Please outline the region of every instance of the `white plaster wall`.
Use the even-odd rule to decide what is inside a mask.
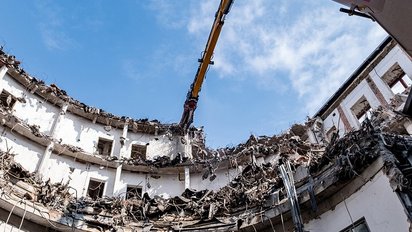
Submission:
[[[383,95],[388,103],[394,95],[389,87],[381,78],[389,68],[397,62],[409,77],[412,77],[412,62],[401,48],[397,45],[383,58],[369,74],[371,78],[374,82]],[[351,126],[355,128],[359,128],[359,124],[357,119],[353,114],[350,108],[364,95],[373,109],[380,105],[379,101],[368,85],[365,79],[363,81],[342,101],[341,106],[348,119]],[[336,109],[329,115],[328,115],[324,121],[324,128],[326,133],[333,125],[332,119],[333,113],[339,114]],[[340,136],[342,136],[344,132],[341,128],[340,132]],[[344,128],[342,120],[339,127]],[[336,119],[333,119],[335,121],[335,125],[337,125]]]
[[[157,135],[159,136],[151,135],[147,135],[140,133],[134,133],[129,131],[127,137],[129,138],[125,144],[126,148],[126,152],[125,157],[130,157],[132,144],[144,145],[148,144],[147,149],[147,154],[146,152],[147,159],[153,159],[158,156],[168,156],[174,158],[177,153],[177,149],[179,142],[180,144],[180,139],[176,136],[170,137],[166,135]]]
[[[403,207],[396,193],[392,191],[392,189],[389,184],[389,179],[380,171],[371,181],[367,183],[358,191],[345,200],[348,211],[346,208],[344,202],[342,202],[332,209],[324,214],[320,215],[318,219],[311,220],[304,225],[305,230],[310,231],[322,232],[339,231],[345,228],[351,224],[350,214],[354,222],[364,217],[371,232],[405,231],[409,231],[410,224],[409,223]]]
[[[182,193],[185,189],[185,184],[184,180],[180,181],[177,174],[173,175],[163,175],[158,179],[152,178],[149,174],[147,181],[149,181],[151,188],[146,188],[146,192],[152,197],[156,195],[161,196],[167,198],[181,195]]]
[[[172,175],[161,175],[159,179],[155,179],[149,174],[133,173],[129,171],[123,171],[120,179],[119,190],[119,195],[124,196],[126,191],[127,185],[142,186],[143,193],[147,192],[150,197],[154,197],[156,195],[166,198],[177,196],[181,195],[185,189],[184,181],[179,181],[178,174]],[[148,187],[148,183],[150,183],[150,188]]]
[[[357,119],[353,113],[351,109],[359,99],[364,95],[372,108],[376,108],[381,104],[377,98],[370,88],[366,81],[367,80],[363,80],[359,85],[355,87],[353,91],[345,98],[342,101],[340,105],[344,114],[347,118],[351,127],[354,128],[359,128],[360,125]],[[335,125],[337,129],[339,124],[339,135],[342,136],[345,134],[345,127],[339,113],[336,108],[324,119],[324,132],[325,134]],[[332,115],[335,113],[335,116]]]
[[[369,74],[388,102],[394,95],[389,87],[381,78],[388,70],[392,66],[397,62],[399,65],[410,78],[412,77],[412,62],[401,48],[397,44],[382,60],[382,61],[377,64],[374,70],[372,70]]]
[[[362,96],[366,96],[365,97],[372,109],[374,109],[381,105],[379,101],[367,83],[366,80],[362,80],[346,98],[342,101],[341,105],[342,109],[346,115],[351,126],[352,127],[358,129],[360,125],[357,119],[353,113],[351,109]]]
[[[192,190],[193,189],[198,190],[198,191],[207,189],[210,190],[218,190],[223,187],[225,186],[237,176],[240,172],[239,170],[235,169],[226,169],[222,170],[217,170],[215,173],[217,178],[212,181],[209,180],[209,178],[204,180],[202,178],[202,174],[204,173],[191,173],[190,180]]]
[[[397,62],[407,75],[411,77],[412,73],[412,62],[401,48],[397,45],[388,53],[376,67],[375,69],[379,76],[383,76],[388,69],[395,63]],[[370,72],[374,74],[374,71]]]
[[[9,231],[22,232],[26,232],[23,230],[19,230],[18,227],[8,224],[7,225],[4,221],[0,220],[0,231]]]
[[[93,154],[96,150],[98,139],[100,137],[112,140],[114,141],[112,152],[112,156],[119,156],[121,147],[120,138],[123,132],[123,128],[118,128],[120,129],[113,128],[109,131],[104,130],[104,125],[98,124],[99,123],[94,124],[89,120],[72,114],[68,112],[56,127],[56,139],[62,139],[62,143],[68,144],[81,147],[85,151]],[[125,152],[124,156],[128,158],[130,157],[131,149],[132,144],[147,145],[147,159],[152,159],[158,156],[170,156],[173,154],[177,154],[177,144],[180,140],[175,136],[170,139],[165,135],[161,135],[157,136],[140,133],[134,133],[128,130],[127,138],[125,145]]]
[[[46,148],[36,143],[31,141],[20,135],[16,133],[13,133],[9,131],[4,131],[0,137],[0,149],[3,151],[7,151],[10,149],[11,154],[17,154],[13,157],[15,161],[22,165],[22,167],[26,169],[31,172],[35,172],[40,160],[43,155]]]
[[[147,192],[147,185],[146,187],[147,182],[146,180],[147,176],[146,174],[138,173],[133,173],[129,171],[123,171],[119,182],[119,187],[118,193],[115,194],[120,196],[125,197],[126,193],[127,185],[140,186],[142,187],[142,193]]]
[[[116,170],[104,167],[76,162],[73,158],[58,154],[52,154],[45,164],[44,178],[54,183],[58,182],[69,183],[71,187],[76,188],[78,197],[86,196],[88,184],[91,178],[105,182],[104,195],[112,196],[113,192]],[[113,128],[109,131],[105,130],[104,125],[94,124],[89,120],[67,112],[56,126],[55,131],[55,139],[61,139],[62,143],[80,147],[88,153],[95,153],[99,136],[113,141],[112,155],[117,156],[120,152],[121,145],[119,141],[124,128]],[[9,76],[5,76],[1,82],[0,91],[2,86],[15,97],[25,97],[26,103],[17,102],[13,109],[16,116],[28,123],[40,126],[40,131],[49,134],[55,120],[58,116],[61,109],[43,100],[26,90]],[[159,195],[166,197],[180,195],[184,190],[184,181],[180,181],[177,174],[173,175],[163,175],[158,179],[153,178],[149,175],[126,172],[120,176],[119,190],[116,194],[126,191],[127,184],[137,185],[136,180],[145,181],[142,185],[144,191],[148,192],[150,196]],[[152,159],[158,156],[174,156],[182,145],[179,136],[158,135],[160,136],[129,132],[125,146],[126,150],[126,157],[130,157],[131,145],[135,143],[143,145],[148,144],[147,151],[147,158]],[[35,143],[22,136],[5,133],[6,137],[0,137],[0,149],[5,150],[11,147],[13,152],[17,154],[15,160],[28,170],[32,172],[36,171],[37,167],[46,148]],[[152,187],[147,187],[147,181]]]
[[[400,49],[396,46],[383,58],[369,74],[371,78],[375,83],[381,92],[384,96],[386,101],[389,102],[390,100],[394,95],[389,86],[383,81],[381,77],[387,72],[389,68],[398,61],[397,57],[401,56]]]
[[[337,109],[334,109],[326,118],[324,121],[323,128],[324,126],[324,133],[326,137],[326,133],[334,126],[339,130],[339,136],[343,136],[345,132],[345,127],[341,117]],[[335,115],[335,116],[332,115],[336,114]]]
[[[0,91],[4,88],[7,91],[13,95],[18,98],[23,97],[26,101],[26,103],[22,103],[17,101],[13,108],[14,113],[13,114],[17,117],[21,119],[25,122],[32,125],[36,125],[40,126],[39,130],[44,133],[49,134],[53,124],[54,120],[57,116],[61,109],[41,99],[37,96],[33,94],[26,90],[23,86],[18,83],[7,74],[2,80],[1,86],[3,87]]]
[[[116,170],[102,166],[94,165],[90,165],[82,163],[76,162],[74,158],[70,158],[65,156],[60,156],[56,154],[52,154],[48,162],[47,161],[46,171],[44,175],[45,178],[50,178],[51,182],[55,183],[60,182],[67,183],[69,180],[69,185],[77,190],[77,197],[86,196],[87,192],[88,185],[90,178],[101,181],[105,181],[105,186],[103,194],[105,196],[112,196]],[[70,166],[75,169],[72,171],[70,170]]]
[[[56,128],[55,137],[58,139],[62,139],[62,143],[80,147],[85,151],[89,153],[94,153],[96,150],[99,137],[105,138],[106,139],[113,140],[112,155],[114,156],[118,156],[120,152],[120,138],[122,135],[122,129],[113,128],[109,131],[104,130],[104,125],[98,123],[94,124],[89,120],[67,112],[63,119],[59,123]]]

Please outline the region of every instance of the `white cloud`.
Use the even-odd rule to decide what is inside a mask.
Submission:
[[[49,50],[65,50],[73,45],[73,40],[68,37],[66,33],[44,26],[42,26],[40,30],[43,40],[44,43]]]
[[[192,57],[190,57],[186,54],[177,54],[171,51],[172,48],[167,45],[159,45],[156,49],[152,50],[150,54],[146,54],[144,59],[138,59],[134,58],[128,59],[124,59],[121,63],[121,69],[123,74],[128,78],[139,82],[151,79],[157,79],[159,80],[167,78],[172,78],[174,75],[165,75],[165,73],[178,73],[183,76],[192,75],[193,71],[192,67],[186,66],[187,60],[192,59]]]
[[[227,19],[215,52],[215,63],[214,68],[222,78],[233,78],[237,80],[248,78],[253,78],[257,85],[267,87],[275,84],[276,91],[284,91],[290,88],[296,92],[306,107],[305,112],[313,113],[349,76],[375,48],[382,41],[386,34],[377,24],[362,18],[350,17],[338,12],[339,6],[331,2],[303,2],[295,0],[286,1],[264,0],[257,0],[253,1],[236,1]],[[200,13],[193,8],[188,28],[188,32],[198,37],[205,37],[209,32],[213,19],[214,12],[218,5],[218,1],[208,1],[200,3]]]
[[[173,29],[185,27],[189,16],[188,13],[191,3],[190,1],[186,1],[182,0],[181,1],[159,0],[150,0],[147,7],[154,12],[157,22],[161,25],[168,28],[175,28]],[[141,0],[138,0],[137,4],[141,4]]]
[[[189,22],[187,26],[187,31],[188,29],[189,33],[200,35],[204,32],[205,28],[208,28],[210,30],[214,18],[214,14],[217,8],[217,2],[213,1],[202,1],[199,6],[194,7],[191,9],[190,18]]]
[[[52,50],[65,50],[70,47],[74,46],[74,41],[65,31],[65,26],[64,21],[61,15],[61,9],[57,5],[50,1],[40,1],[36,2],[36,6],[37,12],[41,18],[39,25],[39,29],[45,45],[47,49]]]

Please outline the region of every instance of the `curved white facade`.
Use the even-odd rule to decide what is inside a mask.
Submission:
[[[217,189],[227,184],[236,175],[233,171],[216,172],[219,178],[213,182],[207,179],[203,180],[201,176],[203,170],[202,165],[195,164],[192,160],[192,142],[202,146],[202,141],[194,139],[203,136],[201,131],[193,129],[190,136],[183,137],[177,131],[177,125],[165,125],[155,121],[139,120],[117,117],[95,108],[89,107],[69,97],[54,85],[48,86],[24,73],[20,73],[12,67],[7,68],[4,64],[1,69],[0,82],[0,92],[10,94],[11,98],[16,99],[12,106],[3,108],[1,116],[5,125],[0,143],[1,150],[16,154],[15,161],[19,163],[30,172],[35,172],[45,180],[49,179],[53,183],[61,182],[69,184],[77,194],[78,198],[87,196],[88,187],[90,180],[104,183],[103,196],[114,196],[125,195],[127,186],[141,187],[143,192],[147,192],[151,198],[156,195],[167,197],[180,195],[186,188],[205,189]],[[131,156],[133,144],[145,149],[146,160],[137,164]],[[99,139],[108,143],[108,152],[104,154],[99,154]],[[7,119],[11,117],[17,118],[15,123]],[[185,162],[180,161],[185,158]]]

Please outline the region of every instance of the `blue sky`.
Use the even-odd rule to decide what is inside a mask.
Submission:
[[[6,52],[14,54],[27,72],[49,84],[55,83],[73,97],[89,105],[94,106],[115,114],[138,118],[157,119],[165,123],[179,123],[186,94],[194,76],[198,65],[197,61],[205,45],[219,0],[178,0],[137,0],[111,2],[100,0],[78,1],[63,1],[41,0],[32,1],[14,0],[2,2],[2,19],[0,23],[0,42]],[[214,55],[215,64],[210,68],[203,86],[194,122],[194,126],[204,126],[208,146],[219,147],[237,144],[246,140],[251,135],[274,135],[286,130],[294,123],[303,122],[307,116],[311,116],[378,45],[387,35],[377,24],[362,18],[350,17],[339,12],[340,5],[330,0],[236,0],[226,21]]]

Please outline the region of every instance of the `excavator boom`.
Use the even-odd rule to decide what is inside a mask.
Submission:
[[[200,91],[207,71],[210,64],[214,63],[211,61],[215,47],[219,37],[222,27],[224,23],[225,17],[229,12],[232,4],[234,0],[221,0],[219,7],[216,13],[214,22],[210,32],[209,37],[205,49],[199,62],[199,66],[193,82],[190,87],[184,104],[184,108],[181,120],[179,125],[183,132],[185,133],[190,126],[193,121],[194,112],[197,106]]]

